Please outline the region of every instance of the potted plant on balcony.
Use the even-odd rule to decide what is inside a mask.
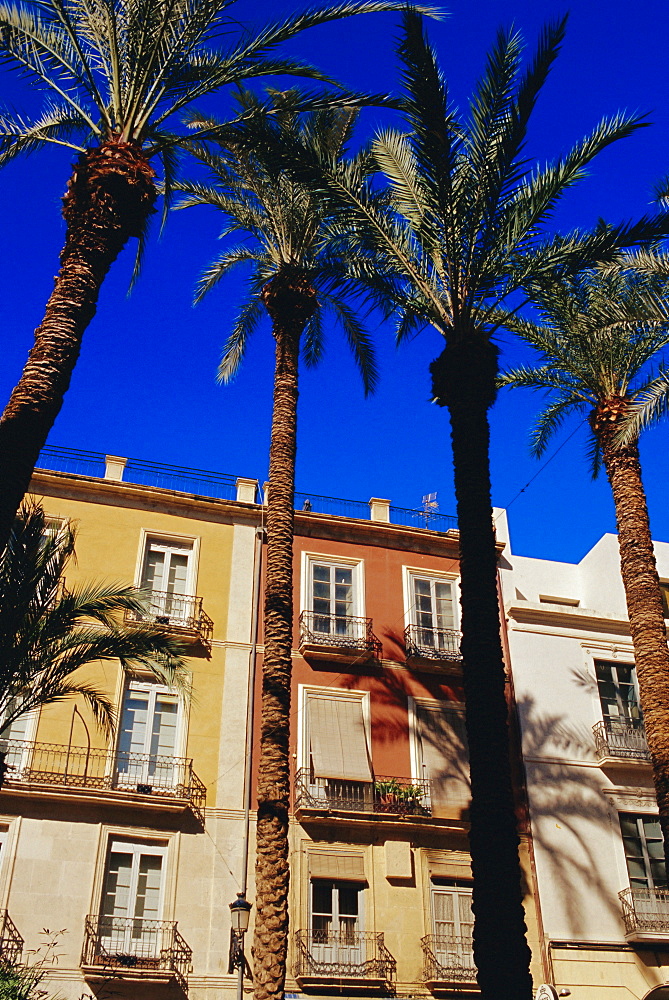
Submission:
[[[379,779],[374,781],[374,792],[379,811],[392,812],[400,812],[399,805],[402,794],[402,788],[397,778]]]

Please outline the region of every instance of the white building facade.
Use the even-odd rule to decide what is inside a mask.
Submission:
[[[510,548],[505,511],[495,511],[498,539],[507,542],[499,564],[508,646],[524,757],[545,962],[557,989],[568,989],[575,1000],[612,1000],[616,997],[663,1000],[669,997],[669,902],[661,836],[641,711],[620,569],[617,536],[607,533],[577,565],[516,556]],[[659,543],[655,548],[661,580],[669,579],[669,544]]]

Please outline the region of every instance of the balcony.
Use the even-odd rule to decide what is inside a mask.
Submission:
[[[406,628],[404,633],[407,665],[416,667],[425,666],[431,666],[438,669],[459,668],[462,662],[460,647],[461,635],[460,631],[435,628],[426,628],[411,624]]]
[[[10,917],[7,910],[0,910],[0,961],[5,964],[14,965],[20,962],[24,946],[24,941]]]
[[[341,663],[366,663],[380,658],[382,646],[380,641],[372,632],[372,619],[349,616],[329,616],[303,610],[299,618],[300,630],[299,650],[301,655],[308,659],[316,659],[335,660]]]
[[[643,887],[632,887],[622,890],[619,894],[625,928],[626,941],[635,942],[669,941],[669,889],[654,889]]]
[[[295,786],[295,810],[298,817],[306,811],[371,813],[379,818],[385,814],[396,817],[429,817],[431,813],[429,780],[409,780],[378,776],[373,782],[313,777],[308,767],[297,771]]]
[[[161,984],[178,986],[183,992],[187,993],[187,976],[191,970],[192,950],[178,931],[176,922],[93,915],[86,918],[81,967],[87,979],[106,979],[113,975],[125,980],[130,979],[146,984]]]
[[[476,969],[473,957],[473,945],[471,936],[455,936],[427,935],[420,940],[423,953],[423,981],[432,992],[439,992],[445,990],[477,990]]]
[[[331,984],[350,991],[365,990],[391,991],[396,977],[396,961],[385,946],[383,933],[356,931],[347,929],[339,932],[298,930],[295,936],[296,950],[295,976],[301,988],[307,990],[311,987],[324,988]]]
[[[153,591],[148,594],[145,611],[141,612],[126,611],[126,621],[135,624],[152,624],[176,633],[180,638],[202,644],[205,648],[210,649],[213,632],[213,622],[203,609],[203,599],[197,596],[183,595],[160,591]]]
[[[650,760],[643,722],[627,720],[606,720],[596,724],[593,728],[597,758],[600,764],[608,762],[619,762],[623,760],[641,762]]]
[[[3,787],[4,791],[15,793],[39,791],[53,796],[76,795],[97,800],[135,806],[141,805],[173,811],[190,810],[202,824],[207,790],[193,770],[192,759],[138,754],[122,751],[104,750],[8,740],[1,740],[0,745],[8,768]]]

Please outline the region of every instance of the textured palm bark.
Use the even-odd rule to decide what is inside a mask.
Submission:
[[[116,143],[90,150],[79,157],[63,200],[63,212],[67,225],[65,244],[60,257],[60,268],[41,324],[35,332],[35,340],[20,379],[10,397],[0,422],[0,551],[6,544],[16,512],[27,489],[40,451],[61,408],[80,350],[83,333],[95,314],[100,287],[110,267],[130,237],[139,235],[153,206],[157,194],[153,169],[136,146]]]
[[[637,443],[623,448],[616,445],[614,439],[616,425],[625,408],[611,406],[611,401],[606,401],[590,421],[601,443],[604,462],[614,499],[618,532],[622,578],[625,592],[639,688],[639,695],[653,771],[653,777],[664,844],[665,861],[669,872],[669,654],[659,581],[650,528],[646,497],[642,482]]]
[[[263,301],[272,319],[276,346],[276,359],[270,455],[269,492],[267,514],[267,550],[264,616],[264,658],[257,796],[256,912],[253,945],[255,1000],[282,997],[285,983],[288,934],[288,900],[289,878],[288,842],[289,776],[289,726],[292,664],[294,488],[296,446],[299,346],[301,334],[316,305],[315,294],[307,282],[292,276],[288,281],[276,277],[263,288]]]
[[[431,367],[435,400],[450,411],[460,551],[462,651],[466,730],[469,744],[471,786],[470,847],[473,874],[474,954],[482,1000],[532,1000],[529,950],[522,897],[519,845],[510,766],[508,712],[505,694],[505,672],[500,633],[500,614],[497,586],[497,560],[490,491],[488,410],[494,401],[498,362],[497,349],[484,338],[471,335],[468,339],[449,345]]]

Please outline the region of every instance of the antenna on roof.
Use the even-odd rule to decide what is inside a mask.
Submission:
[[[425,527],[428,528],[431,515],[437,513],[439,509],[439,505],[437,501],[437,492],[433,492],[425,495],[422,498],[422,509],[425,521]]]

